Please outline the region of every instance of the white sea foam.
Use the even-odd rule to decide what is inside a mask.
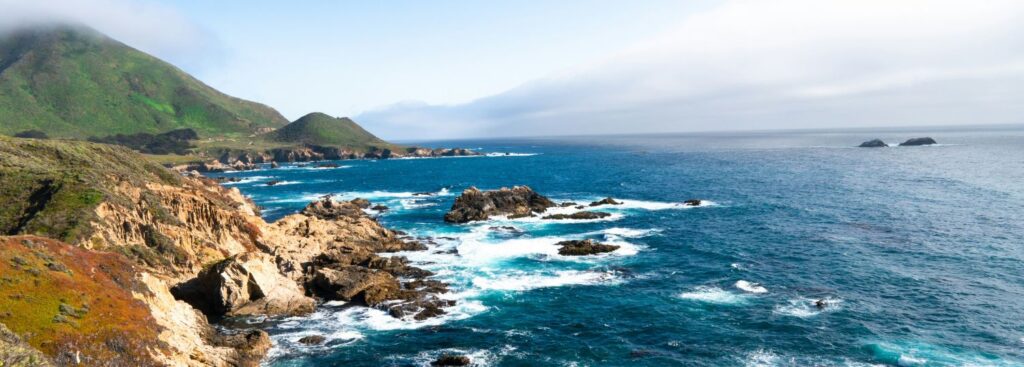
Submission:
[[[299,181],[280,181],[272,185],[268,184],[270,183],[264,184],[264,186],[282,186],[289,185],[300,184],[303,182]]]
[[[702,200],[700,205],[694,206],[686,205],[682,203],[634,200],[618,200],[623,204],[619,205],[609,205],[605,207],[611,208],[653,210],[684,209],[700,208],[703,207],[717,206],[718,204],[709,200]]]
[[[758,283],[755,283],[744,280],[740,280],[735,283],[736,288],[740,289],[746,292],[759,294],[768,292],[767,288],[766,288]]]
[[[693,291],[681,293],[678,297],[689,300],[713,304],[736,305],[746,303],[748,296],[741,294],[736,294],[717,287],[702,286],[698,286]]]
[[[504,275],[493,277],[476,277],[471,281],[474,286],[484,290],[522,291],[540,288],[555,287],[571,285],[616,284],[622,280],[613,272],[563,270],[548,274],[525,273]]]
[[[419,199],[401,199],[400,201],[402,208],[407,209],[415,209],[428,207],[440,205],[436,202],[432,202]]]
[[[780,358],[771,351],[761,349],[747,355],[744,366],[749,367],[771,367],[778,366],[780,362]]]
[[[236,185],[247,184],[261,181],[273,178],[275,178],[271,176],[251,176],[247,177],[241,177],[239,181],[229,182],[222,182],[221,185]]]
[[[488,157],[520,157],[535,156],[540,154],[538,153],[526,153],[506,152],[492,152],[484,154]]]
[[[822,299],[824,303],[824,307],[818,307],[815,303],[819,300],[802,297],[788,300],[787,304],[776,306],[774,312],[778,314],[801,318],[807,318],[819,315],[824,312],[830,312],[840,309],[843,301],[841,299],[829,297]]]
[[[607,238],[640,238],[649,236],[657,233],[661,231],[660,229],[638,229],[628,228],[614,227],[595,232],[590,232],[590,234],[598,234],[603,235]]]

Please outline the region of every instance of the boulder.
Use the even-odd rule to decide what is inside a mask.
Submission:
[[[527,186],[517,186],[510,189],[506,188],[490,191],[482,191],[474,187],[468,188],[460,195],[444,218],[446,222],[457,223],[463,223],[481,220],[485,220],[491,216],[500,215],[507,215],[511,217],[528,216],[535,212],[543,212],[548,208],[556,206],[551,200],[535,192]]]
[[[542,219],[557,220],[575,219],[575,220],[598,219],[607,217],[612,214],[604,212],[581,211],[570,214],[555,214],[542,217]]]
[[[390,210],[388,209],[390,208],[384,205],[379,204],[369,208],[375,211],[382,212]]]
[[[685,206],[699,206],[703,203],[702,200],[698,199],[690,199],[683,202],[684,207]]]
[[[594,207],[594,206],[607,205],[621,205],[622,203],[617,201],[614,199],[610,197],[609,197],[604,198],[604,199],[590,203],[589,206]]]
[[[938,144],[935,140],[929,137],[920,137],[918,138],[913,138],[906,141],[900,144],[900,146],[918,146]]]
[[[316,270],[312,283],[312,288],[316,294],[330,300],[337,300],[362,302],[370,306],[376,306],[386,301],[400,298],[400,285],[397,279],[385,271],[357,266],[347,266],[339,269],[331,268],[321,268]]]
[[[874,139],[872,140],[866,141],[860,144],[859,147],[866,148],[888,147],[888,145],[883,141],[879,139]]]
[[[370,207],[371,204],[369,200],[362,198],[357,198],[352,200],[349,202],[355,205],[361,209],[365,209]]]
[[[205,269],[195,278],[172,289],[175,298],[183,300],[212,317],[252,315],[298,315],[312,312],[315,307],[315,300],[304,295],[304,291],[292,280],[281,274],[271,255],[262,253],[250,252],[226,259]]]
[[[456,355],[444,354],[430,364],[433,366],[465,366],[470,365],[471,361],[469,357],[464,355]]]
[[[299,343],[309,345],[317,345],[322,344],[326,341],[326,337],[319,335],[312,335],[303,337],[298,340]]]
[[[609,245],[595,242],[589,239],[584,240],[575,240],[563,241],[556,244],[556,246],[561,246],[558,252],[560,255],[567,256],[577,256],[588,255],[611,252],[617,250],[621,246],[613,245]]]
[[[331,196],[325,196],[318,200],[310,203],[301,213],[305,215],[327,220],[334,220],[344,218],[357,218],[366,214],[360,210],[364,208],[361,205],[369,206],[369,202],[364,199],[356,199],[350,202],[336,201]]]

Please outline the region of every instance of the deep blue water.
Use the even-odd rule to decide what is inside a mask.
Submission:
[[[385,224],[418,236],[439,238],[431,251],[404,254],[451,283],[459,303],[445,318],[418,323],[393,319],[380,311],[330,305],[310,317],[276,320],[271,329],[276,344],[270,366],[332,366],[426,365],[443,352],[468,353],[479,366],[1024,366],[1024,128],[977,131],[940,130],[924,131],[747,133],[440,142],[431,145],[478,148],[485,152],[529,153],[523,156],[340,162],[340,169],[286,168],[228,174],[255,179],[236,185],[267,209],[264,214],[270,221],[298,210],[317,196],[364,197],[392,208],[380,217]],[[562,223],[533,220],[498,220],[467,225],[446,225],[441,218],[459,192],[471,185],[486,189],[525,184],[556,200],[586,203],[607,196],[627,200],[624,206],[600,208],[615,213],[610,220]],[[611,255],[582,258],[558,257],[554,242],[588,237],[624,246]],[[934,136],[941,146],[862,149],[851,147],[876,136],[893,143],[917,136]],[[323,347],[300,347],[294,341],[309,334],[324,334],[331,340]],[[714,204],[688,209],[674,204],[695,197]],[[515,226],[522,234],[490,230],[499,225]],[[264,186],[269,179],[285,180],[286,185]],[[813,305],[815,300],[826,300],[824,310]],[[416,192],[434,192],[436,196],[412,196]],[[460,254],[438,253],[455,247]]]

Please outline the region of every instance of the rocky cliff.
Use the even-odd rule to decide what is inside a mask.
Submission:
[[[208,324],[223,316],[292,315],[311,312],[320,300],[343,300],[384,309],[396,317],[423,318],[441,314],[452,302],[442,298],[445,284],[428,279],[430,272],[409,266],[403,258],[384,256],[378,253],[424,248],[379,224],[360,209],[364,203],[338,202],[326,197],[310,205],[306,210],[270,224],[261,220],[254,205],[234,189],[226,189],[203,177],[182,177],[126,149],[93,143],[0,138],[0,200],[11,204],[0,207],[0,252],[3,256],[0,322],[56,364],[123,365],[228,366],[257,365],[270,346],[269,337],[261,330],[238,330],[224,335]]]

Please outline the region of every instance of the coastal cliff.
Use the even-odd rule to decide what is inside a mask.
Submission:
[[[256,329],[219,332],[209,324],[225,316],[296,315],[311,312],[321,300],[338,300],[386,310],[394,317],[423,319],[441,314],[453,302],[442,298],[447,285],[428,279],[430,272],[409,266],[403,257],[387,257],[380,253],[425,248],[386,228],[362,211],[366,202],[341,202],[327,197],[310,204],[304,211],[269,224],[259,217],[257,207],[236,189],[227,189],[206,178],[182,176],[122,147],[73,141],[49,141],[0,137],[0,199],[9,204],[0,209],[0,268],[2,275],[0,322],[23,343],[39,351],[56,365],[125,365],[236,366],[257,365],[272,343],[266,333]]]

